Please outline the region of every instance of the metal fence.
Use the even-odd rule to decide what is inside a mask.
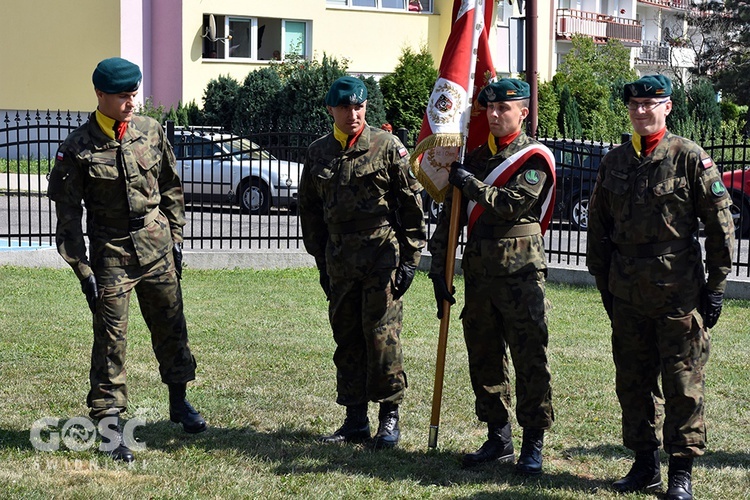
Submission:
[[[211,128],[176,129],[168,123],[167,135],[174,146],[178,168],[186,192],[187,224],[184,229],[185,248],[226,250],[271,249],[304,251],[296,205],[296,192],[306,148],[316,137],[302,133],[278,133],[236,137]],[[47,113],[7,114],[0,119],[0,248],[53,246],[56,220],[53,203],[46,197],[47,176],[59,144],[69,132],[87,120],[89,116]],[[557,162],[557,178],[555,211],[551,225],[544,238],[549,263],[577,267],[585,266],[588,201],[601,159],[613,145],[608,143],[565,139],[540,139],[553,151]],[[745,138],[697,138],[724,172],[724,181],[734,201],[733,210],[739,233],[734,259],[733,276],[750,278],[748,251],[750,232],[750,145]],[[424,200],[428,235],[434,230],[434,210],[440,210],[427,195]],[[461,255],[463,236],[457,250]]]

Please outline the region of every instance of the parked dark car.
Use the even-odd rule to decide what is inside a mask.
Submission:
[[[610,150],[610,146],[590,141],[541,139],[539,141],[547,146],[553,153],[556,163],[556,188],[555,217],[569,221],[573,227],[585,231],[588,224],[588,207],[591,194],[593,190],[601,160],[606,153]]]

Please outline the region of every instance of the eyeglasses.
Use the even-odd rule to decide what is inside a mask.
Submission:
[[[660,101],[656,101],[638,102],[630,101],[626,104],[627,110],[635,111],[641,109],[645,111],[650,111],[654,109],[660,105],[667,102],[670,99],[665,99]]]

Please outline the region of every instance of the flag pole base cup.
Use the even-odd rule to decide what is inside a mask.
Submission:
[[[431,448],[436,448],[437,446],[438,428],[438,426],[430,426],[429,435],[428,447]]]

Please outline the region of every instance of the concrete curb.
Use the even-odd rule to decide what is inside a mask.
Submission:
[[[315,263],[313,258],[302,250],[296,249],[230,250],[215,249],[207,250],[185,249],[184,260],[186,268],[199,269],[280,269],[300,267],[314,267]],[[46,268],[64,268],[68,266],[57,253],[56,248],[49,247],[37,249],[15,249],[0,251],[0,265]],[[548,282],[594,287],[595,283],[593,277],[583,268],[550,263],[548,273]],[[750,281],[730,278],[727,285],[726,298],[750,300]],[[426,252],[420,261],[419,270],[428,271],[431,264],[431,256]],[[457,274],[461,274],[461,260],[457,258],[456,267]]]

